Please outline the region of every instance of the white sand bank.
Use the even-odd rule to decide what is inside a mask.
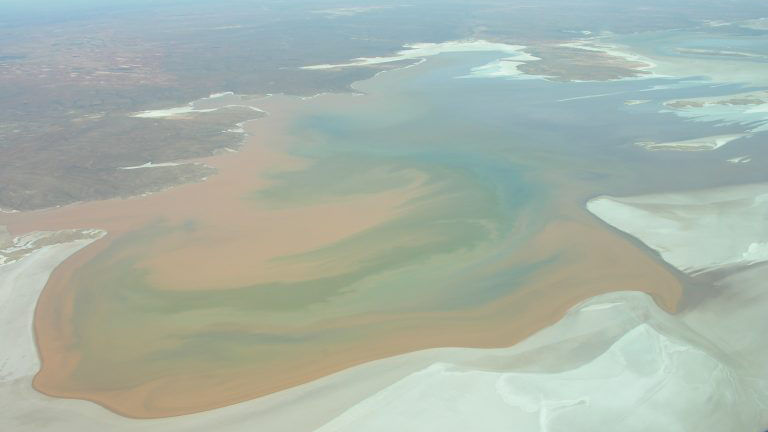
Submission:
[[[751,378],[755,400],[760,403],[753,409],[764,417],[750,429],[763,430],[768,421],[765,417],[768,412],[768,346],[763,342],[768,330],[768,264],[768,258],[768,185],[758,184],[683,193],[624,198],[603,197],[590,201],[589,209],[610,224],[635,236],[661,253],[662,257],[673,265],[689,273],[730,267],[727,275],[714,282],[714,295],[704,296],[702,301],[679,315],[679,319],[692,330],[706,337],[729,361],[733,368],[742,376]],[[721,430],[734,430],[724,426]]]
[[[768,184],[756,184],[700,191],[618,198],[605,196],[593,199],[587,204],[588,210],[609,224],[636,237],[661,254],[662,258],[682,271],[692,274],[723,268],[748,265],[768,260]]]
[[[748,156],[739,156],[741,157],[730,158],[732,159],[727,159],[727,162],[734,164],[743,164],[751,162],[751,158]]]
[[[497,52],[511,56],[473,70],[471,76],[515,76],[520,74],[516,67],[523,62],[538,59],[524,52],[525,46],[513,45],[482,40],[468,40],[464,41],[453,41],[438,43],[418,43],[405,45],[404,49],[391,56],[363,58],[358,58],[347,63],[314,65],[302,67],[302,69],[313,70],[321,70],[375,65],[407,60],[422,60],[428,57],[444,53],[465,52]]]
[[[207,97],[196,100],[184,106],[162,109],[141,111],[131,114],[132,117],[141,118],[157,119],[162,118],[170,119],[177,118],[183,118],[189,114],[208,113],[227,108],[238,108],[247,109],[257,112],[264,112],[254,104],[265,97],[262,96],[251,97],[247,96],[237,95],[232,92],[220,92],[211,94]]]
[[[658,76],[649,72],[656,65],[646,58],[632,53],[617,45],[600,42],[598,38],[591,38],[582,40],[560,44],[559,46],[587,51],[595,52],[633,63],[635,70],[644,72],[643,76],[611,79],[617,81],[623,80],[644,79]],[[542,59],[520,50],[516,56],[497,60],[488,64],[479,67],[473,68],[471,73],[465,77],[488,78],[506,77],[513,78],[546,78],[546,76],[524,74],[518,68],[521,64]],[[568,80],[572,82],[590,82],[594,80]]]
[[[234,92],[229,91],[225,91],[223,92],[219,92],[210,94],[207,99],[215,99],[220,98],[226,96],[230,96],[234,95]]]
[[[643,147],[648,150],[653,151],[663,150],[672,151],[708,151],[715,150],[737,140],[752,135],[743,134],[733,134],[710,136],[686,140],[665,142],[654,142],[652,141],[638,142],[636,144]]]
[[[69,256],[102,236],[103,232],[87,231],[79,235],[80,239],[57,244],[53,238],[57,233],[35,233],[14,239],[11,245],[0,251],[0,308],[0,373],[0,386],[19,378],[32,376],[40,368],[35,344],[32,325],[34,312],[39,295],[46,283],[52,269]],[[49,240],[53,243],[41,246],[35,246]]]
[[[118,169],[126,170],[130,170],[147,168],[164,167],[169,167],[182,165],[182,163],[173,162],[157,163],[148,162],[142,165],[125,167],[121,167]]]
[[[517,55],[496,60],[488,64],[472,68],[469,74],[460,78],[527,78],[534,79],[545,77],[526,74],[519,70],[519,66],[531,61],[537,61],[542,59],[523,51],[519,51]]]
[[[663,32],[650,32],[641,34],[611,34],[594,39],[599,44],[617,47],[613,50],[616,54],[625,53],[628,60],[636,59],[653,65],[648,70],[658,77],[686,78],[701,77],[713,83],[742,83],[754,87],[762,87],[768,84],[768,76],[765,72],[765,57],[759,48],[751,48],[749,43],[760,39],[743,37],[728,37],[715,31],[682,30]],[[730,48],[738,48],[737,55],[729,54],[722,50],[724,44],[713,43],[720,37],[731,40]],[[693,52],[689,50],[694,43],[697,49]],[[651,37],[654,43],[648,43],[646,36]]]
[[[732,356],[744,367],[763,379],[763,393],[768,395],[768,345],[764,343],[768,331],[768,264],[763,263],[726,277],[715,284],[722,295],[709,299],[682,315],[685,322],[692,328],[706,334],[708,338],[725,352]],[[768,405],[764,408],[768,413]]]
[[[669,112],[683,118],[701,122],[710,122],[725,125],[739,125],[744,127],[746,133],[768,132],[768,91],[756,91],[754,92],[744,92],[721,96],[670,100],[664,103],[666,108],[663,112]]]
[[[177,117],[192,113],[202,113],[215,111],[217,109],[195,109],[192,104],[184,106],[165,109],[151,110],[143,111],[132,114],[132,117],[141,118],[170,118]]]
[[[213,112],[225,108],[245,108],[254,111],[261,112],[263,111],[258,108],[246,105],[226,105],[215,108],[208,108],[204,109],[200,108],[195,108],[194,104],[190,104],[185,106],[165,109],[143,111],[132,114],[132,117],[141,118],[174,118],[183,117],[184,115],[191,114]]]
[[[462,360],[441,362],[412,374],[355,406],[319,430],[323,432],[360,431],[370,432],[439,430],[445,432],[475,430],[487,432],[517,430],[534,432],[619,430],[624,431],[712,431],[753,429],[764,420],[759,381],[754,380],[704,339],[659,309],[644,294],[621,292],[597,297],[576,307],[559,323],[515,347],[505,350],[467,350]],[[472,351],[475,358],[466,357]]]

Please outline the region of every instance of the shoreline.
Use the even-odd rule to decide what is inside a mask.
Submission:
[[[345,105],[357,99],[349,95],[327,95],[309,100],[296,100],[286,97],[275,97],[264,103],[271,116],[246,122],[247,142],[239,153],[213,156],[199,160],[218,169],[220,173],[203,183],[181,185],[163,193],[127,199],[85,203],[69,207],[33,212],[14,218],[13,230],[23,231],[25,227],[33,229],[43,226],[67,226],[75,223],[81,226],[93,226],[110,231],[110,236],[98,243],[99,247],[89,248],[89,254],[80,254],[77,259],[69,259],[57,269],[52,276],[61,289],[67,276],[79,266],[125,233],[159,216],[179,221],[191,207],[182,208],[202,196],[220,196],[222,191],[242,193],[242,189],[229,190],[234,185],[256,180],[256,189],[270,182],[263,176],[280,169],[292,170],[303,169],[305,162],[277,151],[281,139],[275,135],[289,118],[307,107],[300,102],[327,104],[342,100]],[[636,251],[621,238],[606,232],[601,239],[611,248],[606,252],[596,253],[588,259],[596,260],[582,272],[575,270],[579,266],[571,266],[565,274],[578,275],[580,285],[554,304],[550,301],[540,309],[525,310],[529,322],[519,319],[513,337],[508,329],[500,330],[498,334],[483,334],[489,323],[470,330],[462,337],[476,342],[481,334],[483,338],[482,346],[506,346],[529,336],[538,330],[555,322],[575,303],[589,297],[611,290],[612,279],[603,281],[599,287],[592,286],[589,271],[602,257],[606,258],[618,253],[637,274],[651,274],[664,280],[665,284],[649,284],[648,290],[657,293],[658,298],[668,298],[664,305],[673,310],[679,292],[666,285],[675,283],[668,273],[647,257],[641,258],[642,266],[633,261],[644,253]],[[429,347],[429,344],[408,342],[400,348],[382,352],[374,350],[372,356],[336,363],[336,367],[317,370],[282,387],[287,388],[322,377],[334,372],[379,358]],[[577,242],[583,244],[584,239],[600,233],[595,224],[582,225],[584,218],[578,224],[554,226],[542,238],[539,253],[543,255],[550,253],[560,233],[580,232]],[[458,339],[440,327],[417,337],[436,345],[454,345]],[[535,301],[538,293],[529,286],[521,295],[507,300],[506,307],[520,299]],[[495,304],[483,313],[493,315],[498,322],[508,322],[508,316],[504,315],[502,306]],[[68,297],[53,301],[50,284],[43,293],[53,305],[71,305],[72,298]],[[534,282],[550,289],[560,283],[557,274]],[[66,317],[62,321],[46,327],[61,329],[66,337]],[[253,398],[252,394],[235,400],[224,400],[218,407]],[[630,282],[639,288],[650,280],[644,276]],[[41,340],[47,337],[52,341],[65,340],[60,333],[56,337],[39,333]],[[148,215],[136,207],[153,208]],[[469,320],[477,316],[470,313],[460,319]],[[262,394],[274,394],[275,388]],[[45,327],[42,322],[38,322],[38,329]],[[70,393],[58,396],[71,397],[75,396]],[[76,396],[88,400],[96,400],[80,395]],[[44,316],[56,316],[52,311]],[[36,319],[42,319],[43,314],[38,314]],[[48,357],[56,356],[53,350]],[[210,406],[198,410],[208,410]]]
[[[768,246],[768,233],[763,229],[755,232],[752,226],[759,227],[768,208],[763,202],[768,202],[768,184],[759,183],[696,191],[623,197],[598,196],[586,203],[588,210],[607,224],[634,237],[656,252],[671,265],[693,276],[717,270],[747,266],[768,260]],[[690,238],[690,233],[705,229],[712,234],[707,238]],[[661,212],[664,208],[668,213]],[[749,223],[750,218],[755,224]]]
[[[599,397],[605,384],[602,374],[590,375],[611,353],[637,349],[638,344],[664,344],[667,337],[679,338],[690,331],[677,327],[680,318],[662,312],[649,297],[640,293],[619,291],[592,297],[569,308],[559,320],[510,347],[484,349],[462,348],[434,348],[381,359],[355,366],[311,382],[260,398],[204,412],[176,417],[141,420],[119,416],[85,400],[53,399],[24,390],[20,380],[0,384],[0,395],[14,392],[10,406],[15,415],[4,420],[10,427],[23,426],[34,410],[45,410],[49,422],[47,426],[36,426],[37,431],[75,432],[86,427],[107,427],[115,431],[193,431],[215,426],[220,431],[232,432],[255,427],[278,431],[360,431],[360,424],[395,421],[408,406],[408,395],[399,393],[436,373],[448,375],[437,382],[447,382],[453,390],[452,394],[486,398],[485,409],[493,410],[493,398],[510,399],[503,394],[479,393],[486,380],[481,374],[494,374],[505,379],[523,379],[531,385],[547,387],[550,380],[558,380],[558,374],[587,373],[578,380],[594,379]],[[533,415],[537,418],[546,406],[514,396],[520,412],[509,406],[505,408],[505,416],[512,410],[523,419]],[[699,343],[694,335],[683,337],[684,344],[673,350],[698,350],[716,361],[720,356]],[[428,413],[443,412],[436,397],[421,406]],[[473,382],[472,386],[452,378],[450,371],[456,369]],[[664,378],[665,386],[686,386],[685,382]],[[566,387],[561,390],[551,390],[555,399],[570,390]],[[459,422],[463,417],[455,411],[446,417]],[[748,403],[745,399],[739,409],[749,413]],[[637,338],[631,329],[641,329],[644,336]],[[697,404],[707,403],[706,398],[698,396]],[[294,416],[296,409],[301,409],[304,416]],[[580,395],[584,396],[583,383],[578,386]],[[437,417],[420,417],[428,421],[435,421]],[[455,392],[463,386],[469,393]],[[728,385],[737,386],[728,375]],[[660,366],[659,374],[670,373]],[[429,385],[430,391],[440,391],[433,385]],[[540,408],[527,408],[531,402]],[[709,376],[708,368],[699,373]],[[550,417],[548,421],[557,421],[558,416]],[[722,395],[723,387],[714,389]],[[651,392],[658,399],[658,390]]]
[[[381,359],[358,365],[293,388],[264,397],[196,414],[152,420],[139,420],[123,417],[91,404],[89,400],[49,399],[43,394],[37,396],[17,387],[25,380],[31,380],[35,371],[31,370],[8,381],[0,383],[0,394],[14,392],[13,404],[19,404],[19,419],[23,421],[23,413],[30,408],[29,401],[35,401],[31,409],[44,409],[52,416],[66,416],[51,424],[57,431],[74,431],[83,426],[92,427],[96,424],[110,425],[118,430],[135,430],[140,427],[163,431],[190,430],[191,426],[201,421],[230,423],[218,430],[237,430],[250,422],[256,426],[272,422],[283,425],[279,430],[306,431],[314,430],[344,412],[348,406],[353,406],[362,401],[377,388],[383,389],[432,364],[447,361],[470,361],[490,355],[504,355],[505,351],[522,352],[551,344],[551,341],[537,341],[547,334],[563,337],[562,333],[546,328],[526,338],[523,343],[507,348],[476,349],[470,348],[433,348]],[[45,247],[20,259],[33,264],[42,258],[42,266],[48,262],[40,256],[46,254],[52,255],[52,261],[48,265],[51,270],[68,257],[76,258],[95,238]],[[312,413],[310,423],[300,419],[296,425],[296,417],[278,407],[296,409],[296,404],[309,408]],[[564,312],[564,317],[574,315],[578,309],[589,309],[582,306],[601,301],[593,298]],[[267,409],[277,409],[277,413],[264,416],[246,414]],[[602,295],[610,299],[608,306],[616,305],[615,297],[624,295],[618,292]],[[558,318],[556,326],[565,326],[568,318]],[[81,416],[71,417],[67,415],[73,411],[80,412]],[[31,332],[28,338],[34,350],[34,343]],[[45,283],[43,278],[37,287],[42,290]],[[31,323],[32,313],[30,309],[27,323]],[[295,426],[284,427],[292,422]],[[83,417],[84,411],[91,413]]]
[[[76,232],[56,232],[38,233],[26,253],[13,260],[0,263],[0,309],[3,313],[0,329],[0,336],[7,348],[0,356],[0,386],[15,380],[30,378],[39,370],[40,360],[34,337],[34,318],[37,308],[39,297],[50,277],[50,273],[64,261],[104,236],[105,233],[89,230],[79,230],[75,240],[66,240]],[[62,234],[66,235],[61,242],[57,242],[56,236]],[[34,242],[40,242],[44,244],[35,248]],[[15,241],[22,240],[16,237]]]

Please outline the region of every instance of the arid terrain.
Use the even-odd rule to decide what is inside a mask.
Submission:
[[[90,8],[87,3],[41,5],[37,10],[11,6],[0,19],[0,147],[0,210],[27,210],[111,197],[123,197],[162,189],[175,184],[198,181],[211,173],[202,167],[187,166],[145,171],[119,171],[120,167],[205,156],[220,148],[236,146],[242,138],[226,131],[233,117],[215,121],[203,116],[186,121],[133,119],[128,116],[137,111],[182,105],[217,92],[258,95],[279,93],[308,96],[324,92],[348,91],[351,83],[375,75],[379,68],[355,68],[320,71],[301,70],[299,66],[337,62],[355,57],[385,55],[408,43],[477,38],[532,46],[530,52],[543,60],[526,65],[524,71],[564,80],[602,79],[638,75],[630,62],[591,51],[559,45],[582,36],[589,26],[590,33],[663,29],[707,19],[737,19],[753,16],[756,11],[723,6],[719,2],[681,1],[672,8],[660,0],[627,9],[598,1],[583,2],[575,9],[565,0],[507,2],[499,1],[423,1],[360,9],[354,2],[324,0],[305,5],[263,0],[256,8],[249,2],[231,1],[224,5],[202,2],[180,5],[118,2],[111,8]],[[628,14],[635,17],[631,22],[621,18]]]

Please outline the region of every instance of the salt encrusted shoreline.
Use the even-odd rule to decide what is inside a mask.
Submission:
[[[680,193],[659,194],[631,197],[597,197],[587,204],[588,210],[607,223],[639,239],[661,255],[663,259],[684,272],[692,274],[745,266],[768,260],[768,201],[768,184],[754,184]]]
[[[685,140],[665,142],[637,142],[636,144],[650,151],[711,151],[722,147],[734,141],[752,136],[749,134],[742,133],[738,134],[718,135]]]
[[[4,347],[0,352],[0,387],[16,379],[30,379],[40,368],[33,330],[34,313],[38,298],[54,268],[61,262],[71,255],[104,235],[104,232],[96,230],[73,230],[58,232],[44,232],[32,233],[13,239],[10,245],[0,251],[0,345]],[[69,241],[57,242],[56,236],[70,237]]]
[[[0,419],[1,429],[70,432],[85,430],[136,431],[244,431],[253,429],[276,431],[415,431],[438,425],[445,432],[468,430],[482,417],[483,431],[507,431],[512,426],[531,431],[594,431],[607,424],[628,431],[675,431],[674,427],[697,424],[698,431],[751,430],[766,420],[760,405],[765,403],[764,382],[754,378],[753,370],[733,360],[729,346],[716,345],[703,335],[728,317],[727,299],[714,298],[707,307],[718,306],[718,314],[693,311],[679,317],[662,312],[647,295],[635,292],[613,292],[576,304],[560,322],[507,349],[442,348],[420,351],[364,364],[301,386],[258,399],[202,413],[157,420],[138,420],[123,418],[87,401],[50,398],[33,390],[30,383],[37,366],[36,357],[14,355],[0,382],[0,407],[8,414]],[[2,286],[16,290],[23,286],[26,315],[19,321],[28,331],[14,331],[25,338],[11,345],[35,348],[31,327],[33,305],[50,272],[64,259],[94,239],[88,239],[45,247],[14,262],[25,277],[10,277],[9,266],[0,267]],[[754,288],[762,278],[746,274],[725,279],[732,289]],[[761,302],[737,302],[729,305],[754,318],[766,301],[761,289]],[[743,329],[743,322],[731,322],[729,329]]]
[[[418,60],[417,64],[423,62],[425,58],[445,53],[466,52],[500,52],[512,57],[505,57],[490,64],[474,68],[468,77],[485,77],[518,76],[523,74],[517,68],[520,64],[539,59],[525,52],[525,46],[493,42],[482,40],[462,40],[438,43],[417,43],[404,45],[404,49],[390,56],[378,57],[366,57],[354,59],[348,63],[311,65],[302,67],[307,70],[321,70],[368,66],[408,60]]]

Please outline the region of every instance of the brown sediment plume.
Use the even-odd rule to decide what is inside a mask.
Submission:
[[[332,341],[310,342],[283,347],[278,358],[243,367],[163,376],[126,388],[83,388],[71,378],[83,358],[73,326],[76,286],[72,286],[73,274],[108,248],[118,237],[159,219],[180,225],[192,219],[198,228],[195,232],[173,234],[151,246],[151,257],[139,264],[150,272],[152,284],[170,291],[187,291],[224,289],[256,282],[290,282],[339,274],[346,270],[344,261],[329,262],[322,266],[294,262],[289,265],[273,260],[335,242],[397,217],[408,200],[423,194],[428,187],[420,176],[405,172],[405,186],[297,207],[256,207],[246,199],[249,193],[269,184],[269,172],[304,169],[309,163],[280,151],[295,105],[279,98],[269,102],[270,118],[247,124],[251,137],[241,153],[222,155],[202,160],[220,172],[206,181],[143,197],[82,204],[36,212],[0,216],[0,223],[8,224],[13,233],[81,227],[104,229],[111,234],[72,257],[54,272],[38,304],[35,327],[43,367],[33,383],[38,390],[49,395],[90,400],[128,417],[150,418],[180,415],[221,407],[289,388],[361,363],[422,349],[449,346],[476,347],[506,347],[557,321],[571,305],[592,296],[614,290],[636,290],[648,292],[665,308],[673,311],[681,293],[680,282],[663,265],[590,216],[582,209],[583,190],[561,188],[562,202],[557,203],[557,215],[518,249],[483,270],[490,273],[558,256],[557,271],[536,272],[498,300],[470,307],[433,311],[376,312],[325,319],[313,330],[327,334],[355,332],[355,336]],[[281,334],[298,332],[287,327]],[[322,228],[311,222],[323,219]]]
[[[368,337],[330,348],[311,343],[282,358],[280,362],[265,365],[257,371],[250,369],[211,372],[203,376],[171,376],[119,391],[62,392],[58,389],[67,387],[67,375],[61,372],[77,363],[76,351],[70,358],[71,364],[46,364],[49,373],[38,377],[34,384],[39,390],[57,396],[81,398],[91,400],[128,417],[150,418],[179,415],[216,408],[251,399],[302,384],[365,362],[423,349],[450,346],[487,348],[509,346],[558,321],[571,306],[587,298],[617,289],[649,292],[665,309],[674,310],[680,294],[679,282],[652,259],[620,237],[598,225],[579,221],[564,221],[551,224],[529,244],[527,260],[549,255],[554,250],[573,256],[558,272],[540,274],[500,301],[469,311],[413,313],[349,317],[324,323],[322,330],[328,332],[354,328]],[[49,344],[53,355],[60,355],[68,348]],[[40,315],[60,309],[60,304],[39,310]],[[70,341],[71,335],[59,334],[63,341]],[[511,266],[522,257],[510,257]],[[66,313],[60,327],[66,329]],[[59,277],[67,277],[61,271]]]

